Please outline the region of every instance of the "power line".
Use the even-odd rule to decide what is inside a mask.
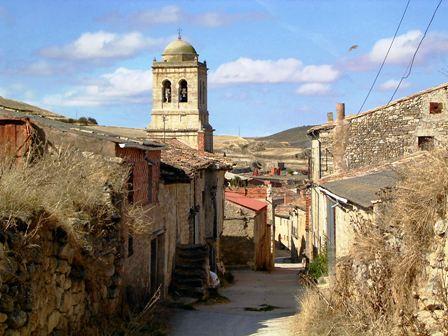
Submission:
[[[409,64],[406,70],[404,75],[401,78],[389,101],[388,104],[392,101],[401,85],[404,79],[406,79],[410,76],[415,59],[418,52],[422,43],[426,36],[438,10],[443,0],[440,0],[435,9],[428,24],[424,33],[417,47]]]
[[[363,108],[374,87],[379,76],[385,64],[387,58],[389,54],[396,37],[400,28],[410,3],[410,0],[408,0],[400,20],[393,37],[386,54],[380,66],[372,84],[357,114],[359,114]]]

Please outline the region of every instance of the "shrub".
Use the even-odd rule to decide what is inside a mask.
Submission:
[[[313,259],[313,261],[309,263],[307,271],[308,275],[313,279],[317,281],[320,277],[325,276],[328,274],[328,262],[326,250],[325,248],[321,253],[319,253],[317,257]]]

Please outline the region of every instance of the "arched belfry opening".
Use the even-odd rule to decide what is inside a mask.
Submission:
[[[162,84],[162,102],[166,103],[170,103],[171,101],[172,96],[171,83],[169,80],[164,80]]]
[[[179,102],[183,103],[184,102],[188,102],[188,84],[186,80],[181,80],[179,83]]]
[[[154,59],[152,66],[152,78],[153,88],[151,121],[147,129],[150,139],[176,139],[191,147],[202,151],[213,152],[213,129],[209,122],[209,115],[207,107],[207,65],[205,61],[201,62],[195,49],[191,44],[181,38],[177,38],[168,44],[163,52],[161,60]]]

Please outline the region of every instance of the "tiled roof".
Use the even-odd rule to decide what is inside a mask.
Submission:
[[[225,199],[228,201],[233,203],[244,207],[257,212],[267,207],[267,203],[262,201],[247,197],[240,194],[227,191],[225,193]]]
[[[277,205],[279,206],[275,207],[275,215],[278,216],[285,217],[289,217],[291,211],[293,211],[295,207],[293,205],[289,204],[283,204],[281,205]]]
[[[200,153],[199,151],[192,148],[175,139],[170,139],[165,141],[166,148],[162,151],[161,160],[165,163],[184,170],[187,174],[191,174],[198,170],[210,168],[221,170],[231,170],[231,163],[227,161],[222,157],[215,154],[205,152],[204,154]]]

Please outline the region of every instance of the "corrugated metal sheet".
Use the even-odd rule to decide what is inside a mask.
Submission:
[[[31,142],[32,130],[30,123],[26,120],[12,119],[4,119],[0,121],[0,150],[2,155],[13,156],[21,157],[27,153],[30,147]]]
[[[226,200],[244,207],[257,212],[267,207],[267,203],[251,198],[235,193],[229,192],[225,192],[225,198]]]

